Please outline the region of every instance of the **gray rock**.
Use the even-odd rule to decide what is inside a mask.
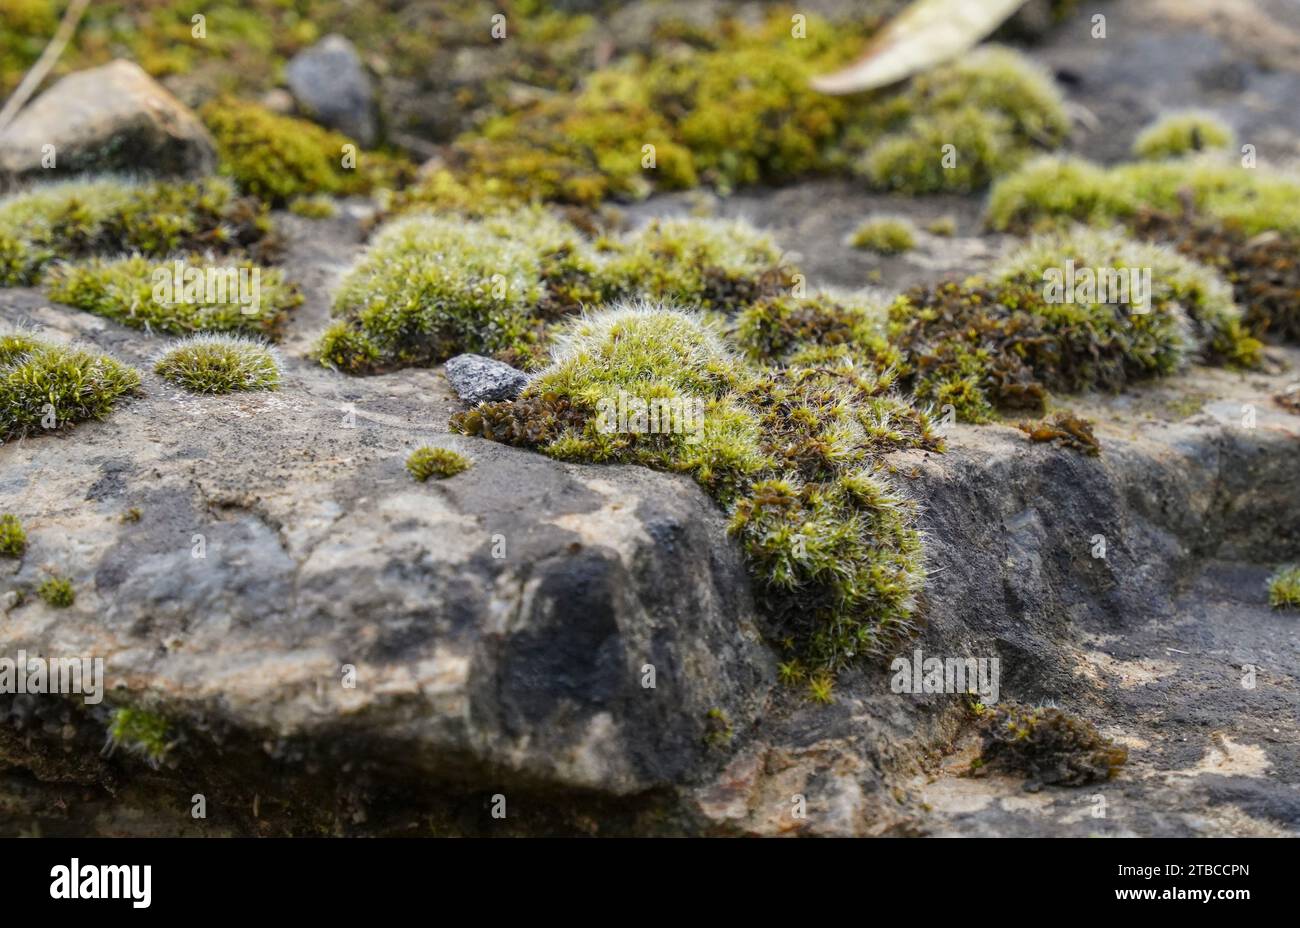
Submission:
[[[178,100],[131,61],[117,60],[106,65],[67,75],[31,102],[0,135],[0,183],[11,185],[27,179],[49,179],[79,172],[120,171],[161,176],[201,176],[212,172],[216,165],[215,143],[200,121]],[[55,166],[49,169],[42,165],[49,146],[53,146]]]
[[[690,480],[637,468],[565,465],[525,451],[445,433],[454,398],[431,370],[345,381],[304,359],[288,356],[284,390],[231,402],[179,394],[148,374],[145,396],[71,432],[0,446],[0,512],[15,512],[28,529],[29,548],[21,561],[0,558],[0,590],[23,590],[22,605],[1,598],[0,653],[103,656],[110,688],[102,705],[0,693],[0,768],[41,769],[49,779],[109,785],[149,769],[125,749],[99,758],[110,705],[141,705],[169,719],[176,741],[161,774],[246,811],[258,794],[266,816],[271,796],[299,795],[289,827],[301,828],[315,803],[335,810],[338,782],[351,784],[367,808],[394,791],[419,805],[447,790],[502,792],[521,804],[528,793],[635,796],[698,776],[719,757],[711,734],[721,716],[738,732],[754,721],[775,678],[775,662],[758,633],[745,569],[717,508]],[[83,338],[146,370],[152,340],[85,314],[36,307],[25,317],[21,291],[0,291],[0,312]],[[410,450],[423,443],[453,447],[473,460],[471,469],[448,480],[418,484],[403,469]],[[50,570],[70,578],[78,595],[72,608],[50,609],[32,592]],[[355,667],[355,688],[343,683],[347,666]]]
[[[527,382],[527,376],[513,367],[486,357],[474,354],[462,354],[447,361],[445,365],[445,375],[452,388],[463,401],[472,405],[487,401],[500,401],[516,398]]]
[[[378,140],[374,97],[371,81],[353,44],[346,37],[330,35],[293,57],[286,69],[286,77],[290,90],[301,109],[313,119],[350,137],[368,148]]]

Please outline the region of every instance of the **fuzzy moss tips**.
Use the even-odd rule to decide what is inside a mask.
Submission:
[[[1014,704],[989,708],[977,707],[982,733],[981,767],[1024,775],[1033,785],[1081,786],[1110,779],[1127,760],[1127,750],[1101,735],[1091,723],[1051,707],[1031,708]]]
[[[335,298],[335,323],[326,331],[317,349],[323,363],[355,374],[376,373],[408,366],[431,366],[461,352],[486,354],[522,367],[531,367],[544,353],[545,324],[587,308],[640,294],[722,311],[782,291],[794,283],[772,241],[744,223],[697,219],[655,221],[623,238],[589,242],[576,228],[538,208],[494,214],[475,220],[410,215],[386,225],[344,280]]]
[[[1183,111],[1166,115],[1141,132],[1134,143],[1133,154],[1140,159],[1155,160],[1177,157],[1212,149],[1225,149],[1234,147],[1235,137],[1233,131],[1214,114],[1200,111]]]
[[[0,441],[46,430],[60,429],[87,419],[102,419],[110,413],[119,399],[140,389],[140,377],[136,371],[103,354],[52,343],[21,333],[0,334]]]
[[[542,298],[541,267],[535,244],[512,235],[509,222],[494,226],[433,217],[411,217],[388,224],[375,238],[367,251],[346,276],[335,296],[334,315],[340,319],[326,332],[317,350],[322,362],[353,373],[369,373],[409,366],[431,366],[463,351],[490,355],[523,350],[536,338],[529,312]]]
[[[115,710],[108,727],[107,738],[110,753],[120,748],[142,758],[152,766],[157,767],[171,748],[169,723],[163,717],[141,709],[131,708],[120,708]]]
[[[98,254],[132,252],[155,257],[191,250],[269,256],[278,247],[266,207],[251,198],[238,196],[229,181],[214,178],[188,183],[165,182],[143,183],[107,177],[89,180],[73,180],[44,185],[0,200],[0,286],[30,285],[37,281],[43,268],[55,259],[74,260]]]
[[[912,250],[916,243],[914,226],[907,219],[884,217],[866,221],[857,227],[850,237],[849,244],[854,248],[871,251],[883,255],[896,255]]]
[[[367,192],[378,183],[391,182],[403,166],[377,153],[361,153],[355,141],[307,121],[274,113],[254,103],[224,97],[207,103],[199,113],[216,141],[221,171],[233,179],[242,190],[275,205],[282,205],[296,197],[316,194],[343,195]]]
[[[1269,605],[1276,609],[1300,609],[1300,565],[1291,565],[1280,568],[1268,581]]]
[[[432,477],[445,479],[468,470],[472,463],[468,458],[450,449],[424,446],[415,450],[407,459],[406,467],[414,479],[423,483]]]
[[[907,629],[924,576],[914,508],[878,467],[879,455],[901,447],[939,447],[926,418],[890,394],[887,380],[851,366],[756,369],[742,363],[699,316],[654,303],[621,305],[570,323],[556,340],[551,365],[534,378],[515,402],[485,404],[453,417],[453,429],[532,448],[564,460],[631,463],[692,475],[731,515],[729,530],[739,540],[767,607],[800,653],[821,667],[834,668],[881,646]]]
[[[74,604],[76,597],[74,589],[70,581],[66,578],[55,576],[49,576],[38,587],[36,591],[38,596],[46,603],[53,608],[68,608]]]
[[[220,335],[198,335],[185,339],[166,350],[155,364],[154,369],[158,375],[192,393],[205,394],[224,394],[239,391],[273,390],[280,384],[281,376],[280,364],[275,352],[264,343],[253,339]]]
[[[0,516],[0,556],[12,558],[19,558],[25,553],[27,542],[26,534],[20,521],[16,516],[7,513]]]
[[[211,260],[182,260],[159,263],[137,255],[113,259],[94,258],[81,263],[55,264],[48,269],[43,279],[50,298],[130,327],[158,333],[182,335],[201,332],[240,332],[274,337],[289,310],[303,302],[295,286],[285,283],[280,272],[255,265],[218,263]]]

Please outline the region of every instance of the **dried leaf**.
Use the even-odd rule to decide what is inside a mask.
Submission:
[[[846,94],[887,86],[955,58],[989,36],[1028,0],[916,0],[873,38],[862,58],[844,70],[813,79],[812,85],[816,90],[830,94]]]

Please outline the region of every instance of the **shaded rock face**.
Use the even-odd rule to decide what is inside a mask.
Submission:
[[[75,173],[120,171],[168,176],[200,176],[216,170],[215,143],[199,120],[181,103],[133,62],[119,59],[109,64],[65,76],[30,103],[0,135],[0,184],[10,186],[25,180],[49,180]],[[51,153],[52,145],[53,167],[47,167]]]
[[[501,401],[517,397],[527,382],[527,376],[509,365],[479,355],[465,354],[449,359],[444,366],[445,374],[451,387],[465,403],[472,405],[487,401]]]
[[[368,147],[377,142],[377,128],[374,97],[370,79],[353,44],[341,35],[330,35],[295,56],[286,67],[285,75],[291,91],[300,108],[313,119],[350,137]]]

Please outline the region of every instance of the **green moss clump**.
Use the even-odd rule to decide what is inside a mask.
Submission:
[[[311,219],[329,219],[337,216],[337,207],[333,199],[324,195],[297,196],[288,203],[288,210],[296,215]]]
[[[858,169],[875,188],[913,193],[970,192],[985,188],[994,179],[1016,168],[1035,152],[1059,146],[1071,127],[1062,96],[1049,75],[1032,61],[1008,49],[985,45],[957,62],[915,77],[903,92],[878,100],[850,133],[850,139],[865,139],[867,150]]]
[[[730,336],[749,359],[759,364],[807,366],[857,364],[864,365],[882,377],[902,360],[885,338],[885,316],[880,307],[855,297],[840,297],[827,293],[818,293],[805,299],[783,296],[760,299],[737,314]]]
[[[472,462],[464,456],[450,449],[424,446],[415,450],[407,459],[406,466],[413,478],[420,482],[425,482],[431,477],[446,479],[469,469]]]
[[[166,719],[153,713],[138,708],[120,708],[115,710],[108,728],[108,740],[111,750],[121,748],[146,760],[152,766],[157,767],[170,749],[170,727]]]
[[[884,255],[896,255],[912,250],[916,245],[915,230],[909,221],[899,218],[878,218],[866,221],[856,228],[850,238],[850,245],[855,248],[872,251]]]
[[[334,313],[339,319],[324,335],[318,349],[322,362],[355,373],[369,373],[409,366],[430,366],[462,352],[493,354],[524,351],[537,337],[531,311],[542,299],[541,263],[535,236],[512,235],[509,221],[494,225],[433,217],[411,217],[388,224],[344,279],[335,297]],[[520,226],[528,221],[520,214]]]
[[[1100,454],[1101,447],[1093,432],[1093,421],[1064,412],[1055,414],[1051,419],[1035,423],[1021,422],[1018,427],[1034,442],[1053,442],[1077,451],[1087,456],[1096,456]]]
[[[374,373],[407,366],[430,366],[462,352],[489,354],[522,367],[531,367],[544,352],[545,324],[585,308],[642,293],[711,309],[727,309],[779,292],[793,285],[793,278],[771,240],[743,223],[696,219],[654,221],[625,238],[590,242],[573,226],[540,209],[508,211],[474,220],[412,215],[387,224],[343,281],[334,301],[337,320],[324,334],[317,351],[323,363],[354,373]]]
[[[1141,132],[1135,141],[1133,148],[1134,155],[1139,158],[1153,160],[1178,157],[1211,149],[1225,149],[1234,147],[1235,137],[1233,131],[1213,114],[1199,111],[1183,111],[1166,115]]]
[[[67,608],[73,605],[76,599],[74,588],[68,579],[51,575],[43,581],[37,588],[37,595],[52,608]]]
[[[273,255],[278,246],[266,207],[252,198],[238,196],[230,182],[216,178],[188,183],[162,182],[138,183],[113,177],[88,180],[73,180],[44,185],[0,200],[0,286],[31,285],[37,281],[43,268],[55,259],[74,260],[97,254],[135,252],[155,258],[190,250],[223,253],[245,253],[265,259]]]
[[[18,518],[10,513],[0,515],[0,556],[15,558],[21,557],[25,551],[27,542],[26,534]]]
[[[84,262],[52,265],[43,276],[50,298],[126,325],[152,332],[182,335],[203,332],[225,332],[275,336],[289,310],[303,301],[295,286],[285,283],[279,271],[254,265],[216,264],[208,260],[193,259],[159,263],[137,255],[118,259],[94,258]],[[257,304],[252,303],[252,279],[257,275]],[[181,290],[175,286],[178,262],[183,273]],[[239,292],[241,277],[248,282],[245,294]],[[194,277],[193,287],[186,278]]]
[[[1247,169],[1236,163],[1206,156],[1165,161],[1126,163],[1107,169],[1079,159],[1048,157],[1037,159],[997,183],[991,191],[986,215],[989,225],[996,230],[1021,231],[1072,222],[1109,225],[1130,222],[1146,208],[1180,215],[1188,206],[1197,217],[1223,223],[1249,236],[1271,231],[1284,235],[1300,235],[1300,210],[1294,206],[1300,196],[1300,179],[1261,169]]]
[[[764,297],[790,291],[794,283],[792,269],[783,265],[781,252],[769,236],[740,221],[697,218],[653,220],[620,244],[606,243],[612,252],[600,274],[605,283],[606,298],[639,295],[707,309],[729,310]]]
[[[256,104],[224,96],[205,105],[198,113],[216,140],[221,173],[230,176],[242,190],[272,204],[282,205],[299,196],[322,194],[338,196],[367,192],[379,184],[391,184],[405,173],[407,168],[388,156],[370,152],[362,153],[359,145],[346,137],[302,119],[274,113]],[[350,154],[352,167],[345,166],[345,158]]]
[[[878,462],[884,452],[905,447],[939,448],[926,417],[889,393],[889,382],[855,366],[752,368],[733,355],[718,334],[695,315],[653,303],[633,303],[570,322],[554,343],[551,365],[534,378],[516,401],[483,404],[452,419],[458,431],[535,448],[561,460],[632,463],[691,475],[730,515],[730,532],[739,539],[769,611],[796,648],[821,666],[834,668],[888,643],[909,628],[924,574],[914,505],[893,487]],[[647,418],[624,415],[629,399],[664,408],[696,411],[682,428],[651,428]]]
[[[1103,737],[1091,723],[1051,707],[1032,708],[1011,704],[982,709],[978,713],[982,730],[981,767],[1003,770],[1025,776],[1035,785],[1081,786],[1110,779],[1127,760],[1127,750]]]
[[[41,430],[62,428],[87,419],[102,419],[112,411],[118,399],[139,390],[140,378],[137,372],[105,355],[86,350],[50,343],[22,333],[0,334],[0,440],[8,440]]]
[[[186,339],[168,348],[156,362],[154,369],[158,375],[192,393],[207,394],[223,394],[240,391],[272,390],[279,386],[281,378],[280,363],[274,351],[261,341],[228,335],[198,335]]]
[[[1300,608],[1300,566],[1292,565],[1280,568],[1268,581],[1269,602],[1272,607],[1278,609],[1293,609]]]
[[[1162,246],[1136,242],[1117,233],[1079,228],[1066,233],[1035,238],[1001,263],[991,278],[919,288],[899,298],[890,309],[891,339],[905,356],[902,372],[920,400],[952,409],[962,421],[986,422],[999,410],[1045,411],[1048,393],[1096,389],[1118,391],[1131,382],[1172,373],[1190,359],[1246,367],[1258,363],[1260,344],[1245,333],[1228,287],[1213,272]],[[1068,289],[1067,263],[1080,271],[1115,270],[1128,279],[1129,269],[1152,270],[1145,306],[1114,301],[1102,286]]]

